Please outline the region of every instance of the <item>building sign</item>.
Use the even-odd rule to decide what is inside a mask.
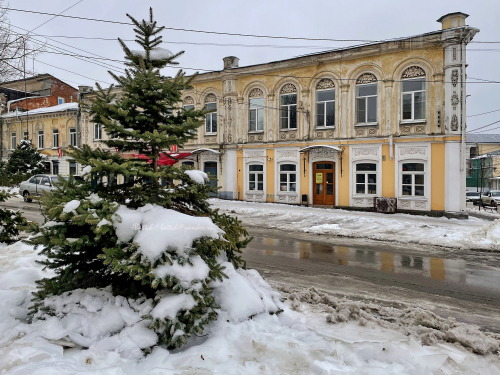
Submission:
[[[319,184],[323,183],[323,173],[316,173],[316,183]]]

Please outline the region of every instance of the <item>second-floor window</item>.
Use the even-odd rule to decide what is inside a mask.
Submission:
[[[69,131],[69,142],[70,146],[76,147],[77,145],[77,137],[76,128],[70,128]]]
[[[102,124],[94,124],[94,140],[101,140],[102,138]]]
[[[411,67],[406,69],[402,77],[402,121],[410,121],[423,120],[425,119],[426,103],[426,90],[425,73],[421,67]]]
[[[43,149],[44,147],[44,132],[43,130],[39,130],[37,136],[37,146],[39,149]]]
[[[214,94],[210,94],[205,97],[205,109],[212,112],[205,114],[205,132],[210,134],[211,133],[213,134],[217,132],[217,106],[216,97]]]
[[[297,91],[296,87],[292,84],[287,84],[282,87],[280,94],[280,130],[297,129]]]
[[[16,149],[17,145],[17,136],[16,132],[12,132],[11,135],[11,149]]]
[[[52,147],[54,148],[58,148],[59,146],[59,133],[58,129],[54,129],[52,133]]]
[[[316,89],[316,127],[333,127],[335,124],[335,86],[333,81],[329,79],[321,79],[318,83]]]
[[[376,77],[370,73],[365,73],[358,78],[356,88],[356,124],[368,124],[377,122],[377,88]]]
[[[249,132],[260,132],[264,130],[264,97],[251,97],[249,100]],[[263,92],[259,89],[261,94]]]

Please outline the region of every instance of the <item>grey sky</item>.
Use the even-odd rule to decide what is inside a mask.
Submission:
[[[73,5],[64,15],[128,22],[125,12],[139,19],[147,17],[149,6],[153,7],[157,23],[168,27],[221,32],[323,39],[354,40],[349,42],[293,40],[241,37],[168,30],[163,33],[165,47],[174,52],[182,50],[187,51],[179,60],[180,66],[201,71],[222,69],[222,58],[230,55],[240,57],[240,66],[252,65],[345,46],[360,44],[357,40],[375,41],[414,35],[439,30],[441,25],[435,21],[444,14],[458,11],[470,14],[466,24],[480,29],[473,42],[497,42],[493,43],[470,43],[468,49],[468,77],[500,82],[500,2],[496,0],[479,0],[475,2],[462,0],[419,1],[389,0],[367,1],[339,0],[255,0],[251,1],[225,0],[209,1],[193,0],[174,1],[84,0],[9,0],[11,8],[58,14]],[[97,81],[106,86],[113,82],[107,71],[110,67],[119,72],[122,67],[121,62],[93,59],[109,66],[101,66],[72,57],[54,53],[57,46],[59,52],[123,60],[123,54],[117,42],[111,41],[59,38],[54,36],[76,36],[90,38],[133,39],[133,32],[131,26],[79,20],[51,16],[10,11],[8,17],[17,32],[25,33],[50,20],[35,30],[33,36],[35,43],[45,42],[45,51],[27,62],[28,68],[38,73],[49,73],[74,86],[93,85]],[[499,109],[491,114],[468,117],[468,129],[472,130],[500,120],[500,83],[485,83],[468,84],[468,116]],[[500,123],[484,129],[492,133],[500,133]],[[186,70],[188,74],[196,70]],[[165,71],[169,75],[176,73]]]

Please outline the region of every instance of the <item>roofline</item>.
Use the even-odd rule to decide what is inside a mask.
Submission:
[[[9,84],[14,83],[31,80],[38,79],[46,77],[51,77],[71,87],[77,91],[78,91],[78,89],[58,78],[49,73],[43,73],[37,75],[20,79],[10,81],[2,82],[0,83],[0,87],[2,87],[9,88],[4,86],[5,84]]]

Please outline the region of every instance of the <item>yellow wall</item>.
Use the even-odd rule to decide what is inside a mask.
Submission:
[[[382,161],[381,165],[382,171],[382,197],[396,197],[395,186],[395,165],[394,154],[392,161],[390,155],[390,145],[385,143],[382,147]]]
[[[431,146],[431,173],[430,177],[432,182],[431,187],[431,210],[444,210],[445,206],[444,203],[445,195],[444,197],[445,185],[445,143],[432,143]]]
[[[350,187],[349,182],[350,178],[349,157],[349,148],[345,147],[342,153],[342,162],[339,154],[339,161],[336,166],[338,170],[337,172],[338,180],[338,196],[337,201],[339,206],[349,206],[349,191]],[[342,176],[340,172],[341,172],[342,170]]]
[[[266,195],[267,193],[266,202],[274,202],[275,186],[275,182],[274,178],[275,174],[275,166],[274,162],[275,154],[275,149],[267,149],[266,152]]]
[[[244,200],[244,171],[243,154],[243,150],[241,149],[237,151],[237,171],[238,169],[237,178],[237,194],[236,198],[240,200]]]

